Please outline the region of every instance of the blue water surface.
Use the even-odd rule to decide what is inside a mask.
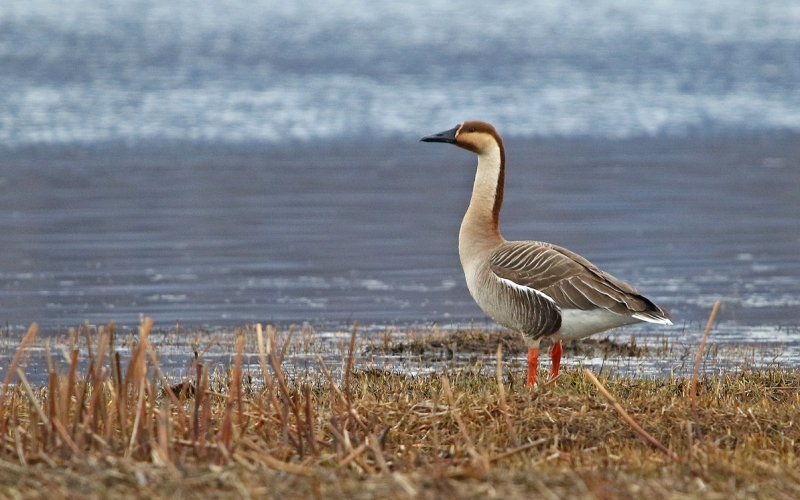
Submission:
[[[37,320],[47,330],[60,331],[83,322],[137,324],[140,312],[154,317],[159,324],[238,324],[255,321],[386,324],[487,322],[466,291],[456,251],[458,223],[468,201],[475,160],[472,154],[442,145],[419,144],[418,139],[470,118],[491,121],[507,140],[509,185],[501,225],[508,239],[540,239],[566,246],[636,286],[674,314],[677,329],[700,329],[714,301],[724,300],[722,316],[732,334],[777,340],[797,338],[800,313],[800,8],[794,1],[640,1],[478,2],[466,0],[413,2],[321,1],[275,2],[32,0],[0,4],[0,320],[14,330]]]

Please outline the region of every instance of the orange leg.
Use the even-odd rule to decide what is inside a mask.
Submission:
[[[551,371],[550,376],[550,380],[552,380],[558,376],[560,365],[561,357],[563,352],[561,340],[554,343],[550,352],[552,361]]]
[[[529,348],[527,356],[528,368],[528,374],[526,386],[528,388],[533,388],[536,382],[539,351],[539,348]]]

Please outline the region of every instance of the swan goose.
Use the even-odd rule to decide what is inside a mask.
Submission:
[[[459,255],[470,294],[485,313],[499,324],[520,333],[528,349],[528,368],[527,387],[535,386],[540,340],[547,337],[553,341],[551,379],[558,375],[562,351],[561,341],[579,339],[620,326],[641,322],[672,325],[671,317],[666,311],[638,293],[634,287],[601,270],[582,257],[564,248],[538,241],[507,241],[501,236],[498,225],[505,180],[505,154],[502,140],[492,125],[479,121],[468,121],[444,132],[424,137],[420,141],[453,144],[477,154],[478,164],[470,203],[461,225],[459,235]]]

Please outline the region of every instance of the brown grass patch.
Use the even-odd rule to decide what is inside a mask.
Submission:
[[[289,375],[282,370],[284,351],[272,329],[247,339],[241,333],[235,342],[237,356],[227,370],[213,370],[200,353],[186,380],[169,380],[160,373],[157,354],[148,340],[151,323],[144,319],[127,367],[121,363],[112,325],[82,339],[89,357],[87,370],[78,371],[78,344],[64,355],[70,360],[69,371],[60,373],[51,362],[46,385],[33,388],[16,372],[0,406],[0,495],[9,498],[201,497],[206,498],[487,498],[800,498],[800,425],[800,372],[783,369],[699,377],[696,415],[690,403],[691,381],[683,378],[638,379],[607,375],[599,378],[634,420],[679,458],[675,461],[647,444],[614,411],[580,370],[567,370],[554,385],[526,391],[524,373],[502,372],[500,377],[476,366],[466,366],[443,373],[416,377],[374,369],[353,369],[350,357],[315,374]],[[259,371],[247,374],[241,359],[245,341],[259,344]]]

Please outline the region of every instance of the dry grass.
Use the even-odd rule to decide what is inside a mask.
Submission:
[[[298,498],[531,498],[800,498],[800,372],[787,370],[766,370],[698,378],[695,414],[690,401],[692,382],[684,378],[632,379],[613,375],[600,377],[622,408],[676,458],[651,447],[615,412],[581,370],[567,370],[554,385],[526,391],[524,373],[499,369],[497,374],[470,365],[434,375],[414,376],[354,367],[352,352],[333,367],[320,362],[321,376],[286,375],[282,368],[288,341],[279,342],[273,330],[236,337],[236,357],[227,371],[213,371],[200,354],[185,380],[166,380],[148,338],[152,322],[144,320],[126,366],[116,349],[113,325],[92,336],[87,334],[68,349],[69,369],[62,374],[51,361],[45,387],[32,387],[17,367],[36,334],[33,326],[12,365],[0,399],[0,496],[7,498],[107,498],[111,497]],[[245,342],[258,344],[259,371],[250,374],[241,367]],[[88,355],[88,369],[78,370],[79,346]]]

